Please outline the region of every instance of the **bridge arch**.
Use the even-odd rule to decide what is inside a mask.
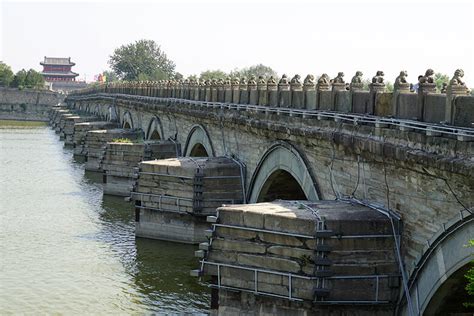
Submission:
[[[318,188],[311,168],[305,156],[296,148],[287,142],[280,141],[273,144],[265,153],[260,160],[252,176],[249,188],[249,203],[253,203],[267,201],[274,199],[296,199],[319,200]]]
[[[470,264],[473,259],[473,249],[465,246],[474,235],[474,215],[464,211],[444,225],[440,230],[428,243],[431,246],[426,246],[424,253],[420,258],[411,275],[408,286],[413,307],[415,314],[420,315],[429,314],[427,315],[438,314],[441,307],[446,308],[445,303],[446,297],[455,297],[466,293],[463,285],[460,293],[456,293],[454,285],[459,285],[464,280],[464,275]],[[401,315],[408,315],[408,309],[405,297],[403,297],[401,311]],[[461,307],[463,302],[461,301],[458,306]]]
[[[211,140],[207,131],[202,125],[194,125],[188,134],[184,149],[184,156],[189,157],[189,156],[194,157],[215,157],[215,152]]]
[[[158,116],[154,116],[150,121],[148,125],[148,127],[146,131],[146,139],[151,140],[160,140],[164,139],[164,135],[163,128],[161,121]]]
[[[122,128],[129,129],[133,129],[134,127],[132,116],[130,112],[128,111],[126,111],[123,115],[122,124]]]

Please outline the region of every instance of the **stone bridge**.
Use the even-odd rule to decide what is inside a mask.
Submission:
[[[247,203],[267,202],[277,200],[325,200],[356,201],[372,208],[389,212],[393,218],[401,220],[401,249],[402,261],[400,293],[395,309],[397,313],[410,315],[433,314],[449,297],[454,278],[461,279],[471,260],[472,250],[463,246],[474,236],[474,158],[473,98],[457,86],[451,84],[447,95],[434,93],[432,85],[421,86],[417,94],[405,90],[387,94],[376,83],[366,92],[351,86],[351,90],[341,89],[334,80],[331,90],[320,83],[312,85],[294,84],[293,80],[275,88],[269,82],[264,88],[250,82],[245,86],[214,82],[201,85],[190,83],[151,83],[103,86],[71,94],[67,99],[68,106],[77,111],[96,115],[107,121],[117,121],[122,128],[141,131],[144,139],[173,141],[181,146],[182,155],[188,157],[227,157],[237,160],[243,167],[243,200]],[[442,120],[450,124],[439,124]]]

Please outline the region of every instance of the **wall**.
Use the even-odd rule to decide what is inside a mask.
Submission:
[[[59,94],[48,91],[40,91],[27,89],[23,90],[8,88],[0,88],[0,119],[22,120],[41,121],[48,121],[48,115],[51,107],[61,102],[64,98],[64,96]]]

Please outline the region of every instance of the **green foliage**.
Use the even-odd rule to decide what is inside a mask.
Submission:
[[[26,75],[25,82],[25,86],[28,88],[42,89],[44,86],[45,82],[43,76],[38,72],[32,69],[29,69]]]
[[[2,62],[0,62],[0,86],[7,87],[9,86],[12,81],[14,77],[14,75],[10,67],[11,66],[9,66]]]
[[[108,71],[103,71],[102,74],[106,76],[106,82],[115,82],[119,81],[119,79],[117,75],[112,71],[106,70]]]
[[[449,83],[450,77],[449,79],[449,75],[440,73],[438,72],[439,73],[435,73],[434,78],[436,85],[437,90],[440,91],[441,91],[444,82],[445,83]]]
[[[24,69],[20,69],[15,75],[11,83],[11,86],[17,88],[22,89],[25,87],[26,83],[27,71]]]
[[[113,139],[112,142],[119,143],[133,143],[133,141],[131,139],[127,138],[115,138],[117,139]]]
[[[196,81],[198,78],[198,76],[194,74],[187,77],[188,80]]]
[[[474,296],[474,266],[470,268],[465,276],[468,282],[465,289],[466,289],[469,296]],[[474,303],[470,302],[466,303],[464,303],[464,306],[467,307],[474,307]],[[469,242],[468,247],[474,247],[474,239],[471,239]],[[474,260],[472,260],[471,263],[474,264]]]
[[[169,59],[156,42],[152,40],[139,40],[134,43],[123,45],[115,50],[112,56],[110,56],[109,63],[113,71],[117,74],[119,78],[130,81],[135,80],[156,80],[172,78],[174,74],[175,63]]]
[[[275,78],[277,77],[277,72],[270,67],[262,64],[259,64],[248,67],[246,67],[239,69],[235,69],[229,74],[233,77],[237,77],[241,78],[244,77],[248,78],[253,75],[257,78],[260,76],[267,78],[271,76]]]
[[[394,86],[392,82],[388,81],[385,83],[386,87],[386,91],[389,92],[393,92],[394,90]]]
[[[201,72],[199,79],[202,80],[224,79],[229,76],[227,73],[221,70],[206,70],[208,71]]]

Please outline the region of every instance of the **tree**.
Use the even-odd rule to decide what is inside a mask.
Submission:
[[[106,82],[114,82],[119,81],[119,79],[115,72],[107,70],[108,71],[103,71],[102,73],[106,78]]]
[[[442,91],[441,90],[444,82],[445,83],[449,83],[450,77],[449,79],[449,75],[440,73],[438,72],[439,73],[435,73],[434,79],[436,84],[436,87],[438,91]]]
[[[169,59],[157,43],[151,40],[139,40],[134,43],[123,45],[115,50],[112,56],[110,56],[109,63],[113,71],[117,74],[119,78],[126,80],[154,80],[167,79],[173,76],[175,67],[175,63]]]
[[[222,80],[229,76],[227,73],[221,70],[206,70],[208,71],[201,72],[199,79],[201,80],[205,80],[222,79]]]
[[[12,81],[14,77],[14,75],[10,67],[11,66],[9,66],[2,62],[0,62],[0,86],[7,87],[9,86]]]
[[[468,282],[465,288],[469,296],[470,296],[474,297],[474,266],[470,268],[465,276]],[[474,303],[470,302],[464,303],[465,308],[466,307],[474,307]],[[468,247],[474,247],[474,239],[472,239],[467,246]],[[471,260],[471,263],[474,264],[474,260]]]
[[[259,64],[248,67],[246,67],[239,69],[235,69],[229,74],[233,77],[237,77],[241,78],[244,77],[248,78],[253,75],[257,78],[260,76],[267,78],[271,76],[275,78],[277,77],[277,72],[270,67],[262,64]]]
[[[27,73],[25,69],[20,69],[15,75],[11,83],[11,86],[17,88],[21,89],[25,87]]]
[[[25,81],[24,85],[28,88],[34,88],[39,89],[44,88],[44,84],[45,82],[43,76],[38,72],[33,69],[30,69],[26,74]]]

